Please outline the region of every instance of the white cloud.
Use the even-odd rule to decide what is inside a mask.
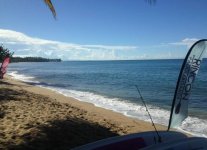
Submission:
[[[194,42],[199,39],[193,38],[186,38],[178,42],[168,43],[163,43],[156,45],[147,45],[140,47],[135,46],[111,45],[101,45],[103,44],[95,45],[85,45],[55,41],[43,39],[38,38],[29,36],[23,33],[18,32],[10,30],[0,29],[0,42],[6,47],[13,51],[15,56],[37,56],[49,58],[60,58],[64,60],[118,60],[141,59],[163,59],[180,58],[186,55],[187,48],[191,46]]]
[[[194,38],[187,38],[183,39],[183,40],[179,42],[171,43],[169,44],[176,45],[181,45],[189,47],[188,48],[192,46],[195,42],[199,40],[200,39]]]
[[[10,30],[8,30],[0,29],[0,42],[13,51],[14,51],[16,56],[38,56],[50,58],[60,58],[64,60],[105,60],[114,59],[118,59],[120,58],[115,55],[115,51],[119,51],[121,54],[121,51],[136,50],[139,48],[135,46],[126,46],[96,45],[84,45],[71,43],[67,43],[58,41],[47,40],[33,37],[31,37],[22,33]]]

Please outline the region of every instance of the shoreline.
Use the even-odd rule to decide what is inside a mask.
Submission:
[[[2,133],[0,136],[1,141],[0,148],[10,149],[11,148],[27,148],[36,147],[41,148],[45,146],[52,146],[46,148],[56,148],[61,145],[66,148],[71,148],[109,137],[134,133],[154,130],[152,124],[136,119],[127,117],[120,113],[109,110],[103,108],[97,107],[90,103],[80,101],[70,97],[67,97],[51,90],[31,85],[12,78],[7,76],[5,79],[1,80],[0,92],[1,102],[1,111],[0,126]],[[158,130],[166,130],[166,127],[161,125],[156,125]],[[56,138],[57,134],[60,139]],[[52,145],[47,144],[52,142]],[[88,131],[85,131],[86,127]],[[50,137],[56,137],[55,139]],[[73,139],[71,143],[71,139]]]

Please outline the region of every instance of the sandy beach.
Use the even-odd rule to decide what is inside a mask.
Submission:
[[[74,98],[66,97],[53,91],[43,88],[24,83],[13,79],[7,75],[6,79],[0,80],[0,149],[69,149],[91,142],[109,137],[153,130],[151,123],[146,122],[124,116],[124,115],[108,110],[102,108],[96,107],[92,104],[87,103],[76,100]],[[158,125],[158,130],[166,130],[166,127]]]

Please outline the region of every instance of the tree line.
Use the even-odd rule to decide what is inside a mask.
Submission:
[[[23,57],[25,58],[19,57],[11,57],[11,63],[22,62],[61,62],[61,59],[51,59],[39,57]]]
[[[61,62],[61,59],[53,59],[38,57],[13,57],[13,54],[15,53],[11,52],[10,51],[10,50],[6,48],[2,45],[0,45],[0,62],[1,64],[4,60],[4,59],[9,57],[10,58],[10,62],[12,63],[17,62]]]

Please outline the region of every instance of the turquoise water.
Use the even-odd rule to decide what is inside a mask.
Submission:
[[[67,96],[71,96],[83,101],[86,101],[92,103],[97,106],[120,112],[128,116],[148,121],[150,121],[141,102],[137,91],[135,85],[139,87],[141,93],[150,109],[154,120],[159,123],[166,125],[168,125],[169,113],[179,73],[183,60],[142,60],[138,61],[78,61],[38,63],[19,63],[9,64],[8,73],[14,77],[38,86],[42,86],[56,91]],[[188,129],[187,131],[207,135],[207,130],[205,126],[207,122],[207,99],[206,101],[207,91],[207,62],[205,59],[202,64],[195,82],[193,88],[189,104],[189,112],[190,116],[183,124],[181,128],[184,129]],[[202,129],[196,129],[192,124],[200,126]]]

